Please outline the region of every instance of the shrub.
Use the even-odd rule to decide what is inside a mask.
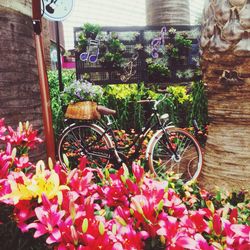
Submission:
[[[53,126],[55,134],[55,135],[59,135],[64,126],[63,123],[64,118],[63,107],[65,105],[62,101],[60,90],[59,91],[58,72],[56,71],[49,71],[48,74],[48,78],[50,90],[51,105],[53,121]],[[75,78],[75,72],[72,70],[63,70],[62,73],[62,80],[64,87],[68,87],[70,84]]]
[[[100,102],[100,104],[105,105],[110,108],[117,110],[117,114],[116,118],[117,122],[117,127],[120,129],[130,130],[132,128],[138,130],[143,127],[148,113],[147,107],[137,103],[138,100],[149,98],[154,99],[158,99],[162,98],[163,94],[157,93],[153,88],[157,86],[146,87],[143,83],[139,84],[127,84],[107,85],[103,87],[104,93]],[[170,94],[166,100],[159,105],[159,109],[160,113],[169,113],[171,119],[175,125],[182,127],[192,126],[192,119],[196,119],[201,127],[205,126],[208,122],[207,115],[207,100],[205,94],[205,88],[203,82],[194,82],[188,94],[188,88],[183,86],[172,86],[167,89]],[[62,101],[62,97],[59,91],[57,76],[57,72],[52,71],[48,73],[50,86],[51,102],[53,117],[53,124],[56,135],[60,134],[60,131],[64,128],[62,106],[68,104]],[[69,87],[71,82],[75,79],[75,75],[73,71],[69,70],[64,70],[62,75],[64,86]]]

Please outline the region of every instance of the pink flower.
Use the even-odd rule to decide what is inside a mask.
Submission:
[[[29,201],[19,201],[19,203],[15,205],[14,211],[15,217],[15,219],[18,225],[22,232],[26,232],[28,231],[27,222],[29,220],[32,218],[34,219],[35,216],[34,207],[38,205],[36,203],[32,203]]]
[[[140,183],[141,182],[144,175],[144,169],[140,166],[133,162],[132,167],[132,172],[136,179],[136,183]]]
[[[34,228],[36,231],[34,234],[34,238],[37,238],[45,234],[49,234],[49,236],[46,241],[47,244],[51,244],[56,242],[60,242],[61,238],[61,233],[58,227],[62,219],[65,214],[65,211],[57,211],[58,209],[58,205],[52,205],[44,195],[43,194],[42,199],[44,206],[38,207],[35,208],[35,213],[37,218],[39,222],[34,222],[28,225],[27,228],[28,229]]]
[[[111,207],[121,206],[125,206],[128,207],[129,205],[128,194],[128,190],[124,185],[124,184],[121,180],[117,179],[112,181],[112,185],[110,186],[106,186],[102,188],[104,196],[106,199],[103,204],[105,204]]]
[[[11,144],[9,143],[7,143],[6,150],[5,152],[0,152],[0,179],[1,179],[7,178],[7,176],[9,172],[10,168],[12,165],[12,159],[11,152],[12,154]]]
[[[169,189],[167,198],[164,199],[164,206],[167,207],[168,211],[169,214],[180,218],[186,214],[187,214],[187,209],[185,205],[184,205],[182,201],[179,197],[174,191],[175,190]]]
[[[4,118],[0,119],[0,140],[5,140],[5,135],[4,134],[6,131],[7,130],[4,123],[4,119],[2,119]]]
[[[157,234],[165,237],[166,241],[167,248],[165,249],[172,250],[176,250],[180,249],[181,250],[186,249],[190,249],[192,250],[197,249],[197,243],[193,238],[189,236],[185,230],[181,230],[181,228],[179,228],[179,224],[176,217],[168,216],[159,222],[161,227],[158,231],[157,229]]]
[[[148,238],[148,234],[145,232],[137,232],[133,229],[131,225],[127,225],[126,227],[121,227],[118,231],[117,236],[116,234],[117,243],[114,244],[114,249],[121,250],[125,249],[128,250],[142,250],[144,246],[143,240],[147,238]]]
[[[33,166],[34,169],[35,167],[31,164],[33,163],[29,162],[29,158],[28,155],[23,155],[19,158],[15,158],[15,159],[14,163],[17,168],[20,169],[29,168],[27,167]]]
[[[72,170],[68,175],[68,181],[70,184],[71,190],[73,190],[79,193],[84,196],[89,192],[89,188],[93,185],[92,181],[93,175],[93,173],[91,169],[86,168],[82,171],[81,171],[77,169]]]
[[[27,123],[23,124],[20,123],[19,126],[15,132],[9,125],[8,128],[8,134],[6,135],[4,139],[6,142],[10,142],[11,144],[15,146],[19,146],[27,148],[32,148],[34,147],[36,143],[41,143],[42,141],[41,139],[37,137],[37,131],[35,130],[33,130],[32,126]]]

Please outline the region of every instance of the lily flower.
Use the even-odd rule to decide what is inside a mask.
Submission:
[[[58,227],[62,219],[65,214],[65,211],[57,211],[58,209],[58,205],[52,204],[50,204],[51,206],[49,210],[47,206],[45,207],[43,206],[35,208],[35,212],[36,216],[37,217],[39,222],[34,222],[28,225],[27,228],[30,229],[34,228],[36,231],[34,234],[34,238],[37,238],[45,234],[49,234],[49,236],[46,241],[47,244],[51,244],[56,242],[60,242],[61,238],[61,233]],[[48,203],[49,203],[48,199],[43,194],[43,199],[45,199],[47,204]]]

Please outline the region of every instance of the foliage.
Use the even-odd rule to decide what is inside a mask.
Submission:
[[[83,26],[82,31],[79,35],[78,39],[78,43],[77,47],[80,52],[82,49],[86,49],[87,46],[89,42],[87,41],[90,39],[95,39],[98,34],[100,33],[101,29],[102,28],[98,25],[89,23],[85,23]]]
[[[101,86],[95,85],[92,84],[92,83],[85,80],[74,80],[70,85],[65,87],[63,92],[62,95],[62,100],[65,105],[76,102],[83,101],[94,101],[98,102],[101,98],[103,93]]]
[[[153,46],[149,47],[146,51],[149,56],[146,60],[147,64],[147,68],[149,76],[149,80],[154,81],[167,81],[170,77],[179,79],[183,78],[187,80],[194,77],[194,73],[191,74],[191,69],[187,69],[183,71],[183,68],[178,69],[178,65],[185,65],[188,55],[188,51],[192,44],[192,40],[188,39],[187,34],[183,33],[177,33],[175,29],[171,28],[167,31],[167,36],[165,36],[163,41],[155,47]],[[158,55],[152,58],[152,54],[156,53]]]
[[[125,46],[121,42],[118,37],[118,35],[114,32],[108,35],[102,35],[101,32],[101,27],[98,25],[93,24],[89,23],[85,23],[83,26],[82,30],[78,37],[78,43],[77,45],[78,51],[86,51],[87,46],[90,45],[90,40],[96,39],[97,36],[100,43],[99,46],[100,55],[99,53],[99,61],[102,65],[105,68],[110,69],[114,68],[116,70],[120,70],[122,65],[124,61],[123,55],[125,51]]]
[[[191,99],[189,94],[187,94],[187,88],[184,86],[171,86],[167,88],[167,92],[169,93],[169,98],[165,101],[168,102],[167,109],[167,113],[171,114],[170,115],[170,120],[174,122],[174,124],[175,124],[181,127],[187,127],[188,122],[189,124],[188,118],[188,114],[190,111]]]
[[[61,130],[63,129],[63,122],[64,118],[63,107],[65,105],[62,100],[62,97],[59,88],[58,76],[58,72],[56,71],[48,71],[48,78],[50,90],[51,105],[53,121],[53,125],[54,131],[56,135],[59,135]],[[71,70],[63,70],[62,73],[62,81],[63,84],[66,89],[75,78],[75,72]]]
[[[10,157],[8,150],[4,149],[1,153],[0,170],[6,169],[6,161],[9,162],[6,174],[1,180],[0,199],[2,204],[7,204],[13,208],[13,217],[22,232],[31,232],[35,239],[43,238],[46,244],[54,249],[98,249],[102,247],[106,249],[146,249],[151,250],[156,249],[177,250],[192,249],[210,250],[227,249],[249,249],[250,245],[249,235],[250,231],[249,221],[250,201],[246,200],[244,192],[228,194],[219,192],[214,196],[204,190],[199,188],[195,182],[182,183],[172,172],[166,181],[156,180],[137,164],[133,164],[131,173],[125,166],[112,173],[107,169],[102,170],[86,168],[87,159],[83,157],[77,169],[71,170],[65,168],[58,164],[54,165],[49,160],[48,167],[41,161],[29,167],[21,166],[20,170],[16,172],[18,157],[14,156]],[[0,137],[5,138],[8,133],[2,120],[0,131]]]
[[[124,61],[123,55],[125,51],[125,47],[118,38],[117,34],[113,33],[111,33],[111,34],[107,39],[103,39],[101,40],[100,51],[100,55],[99,60],[103,67],[108,68],[108,69],[113,68],[117,70],[120,70],[122,65]]]
[[[179,34],[179,33],[175,35],[175,40],[177,47],[181,49],[182,48],[190,48],[192,44],[192,41],[191,40],[187,38],[187,34],[183,33],[184,34]]]
[[[196,119],[199,125],[200,125],[204,126],[208,124],[208,103],[206,93],[205,84],[201,81],[196,81],[198,82],[193,82],[191,88],[191,93],[192,103],[191,112],[189,113],[190,117],[189,120],[191,121],[194,119]]]
[[[104,87],[104,93],[102,103],[108,107],[115,107],[117,113],[116,117],[117,121],[117,127],[120,129],[130,130],[132,128],[138,130],[144,126],[148,110],[141,104],[136,102],[140,100],[149,98],[156,99],[163,95],[161,95],[147,88],[142,84],[139,85],[135,84],[120,84],[116,85],[108,85]]]
[[[120,84],[116,85],[108,85],[103,87],[103,94],[101,100],[99,100],[100,104],[106,105],[107,107],[117,109],[117,127],[120,129],[130,130],[132,128],[138,130],[144,125],[148,110],[148,107],[142,105],[137,103],[138,100],[149,98],[154,99],[160,99],[163,95],[154,91],[154,86],[149,88],[142,84]],[[192,120],[196,119],[201,127],[205,126],[208,122],[207,117],[207,99],[205,93],[205,85],[201,82],[194,82],[191,87],[189,95],[187,92],[188,91],[187,87],[181,86],[169,87],[167,90],[170,94],[166,100],[159,105],[159,113],[169,113],[171,120],[178,126],[185,127],[192,126]],[[56,71],[50,71],[48,73],[50,88],[51,103],[53,118],[53,124],[56,136],[58,135],[63,128],[63,111],[62,107],[67,104],[70,100],[63,101],[62,96],[59,91],[58,80]],[[62,74],[63,84],[67,90],[75,77],[74,72],[69,70],[63,70]]]
[[[83,26],[83,31],[88,39],[89,38],[95,39],[98,34],[100,33],[101,29],[102,28],[98,25],[97,24],[85,23]]]
[[[161,81],[161,79],[166,79],[166,77],[170,76],[170,71],[166,65],[158,63],[153,62],[153,60],[147,60],[147,62],[148,66],[147,66],[149,78],[150,80]]]

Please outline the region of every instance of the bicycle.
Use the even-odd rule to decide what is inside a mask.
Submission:
[[[99,124],[83,121],[78,121],[70,125],[63,131],[58,144],[58,154],[60,162],[63,163],[63,154],[66,154],[71,161],[76,164],[79,158],[86,156],[91,167],[105,167],[109,164],[120,167],[122,163],[129,164],[137,158],[140,150],[142,142],[151,130],[156,131],[148,143],[145,155],[146,161],[149,169],[154,175],[164,179],[167,173],[172,171],[176,173],[185,181],[196,179],[200,173],[203,161],[202,152],[198,142],[194,136],[188,132],[180,128],[174,127],[170,121],[168,114],[159,115],[157,109],[157,105],[166,98],[166,94],[161,100],[139,100],[140,104],[151,104],[150,117],[137,136],[133,139],[132,143],[126,146],[119,146],[113,130],[111,127],[112,123],[109,115],[115,115],[116,111],[102,106],[97,106],[98,112],[103,116],[107,117],[108,122],[106,123],[100,119]],[[135,147],[134,153],[128,159],[123,152]]]

